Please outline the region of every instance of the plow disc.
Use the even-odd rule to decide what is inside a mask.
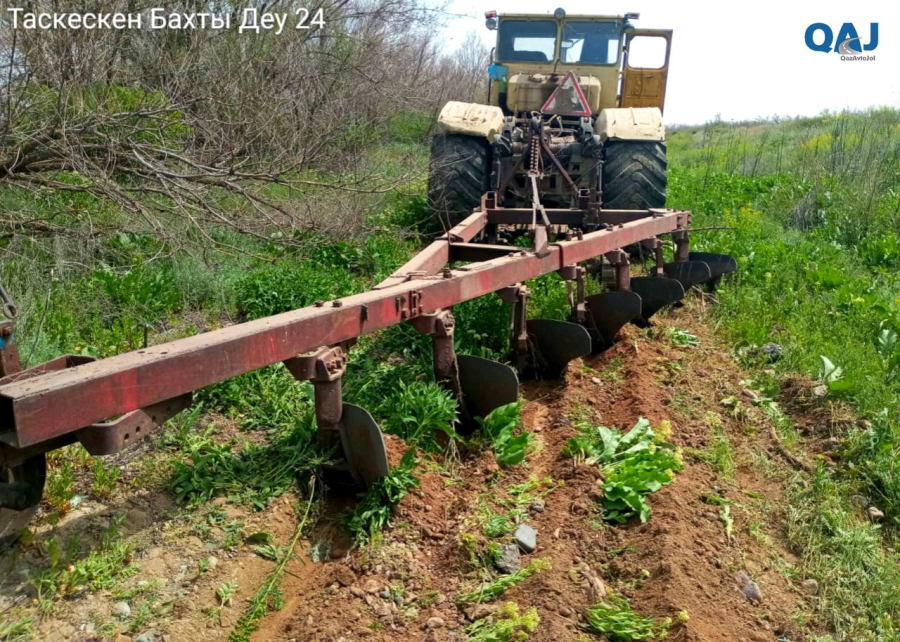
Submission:
[[[714,286],[723,276],[736,272],[737,266],[736,260],[731,255],[703,252],[690,252],[688,256],[688,261],[700,261],[708,265],[710,269],[710,279],[709,283]]]
[[[639,296],[641,301],[641,313],[637,321],[646,324],[652,316],[665,307],[681,301],[685,294],[685,289],[680,281],[672,278],[660,277],[631,277],[631,290]]]
[[[369,412],[358,406],[344,402],[342,406],[342,415],[340,432],[342,444],[349,471],[358,484],[368,485],[376,480],[389,474],[389,465],[382,433],[379,426]]]
[[[592,352],[595,354],[611,346],[618,332],[628,323],[642,316],[642,297],[634,291],[612,291],[589,296],[585,299],[588,315],[586,322],[589,328],[595,330],[592,334],[593,341]]]
[[[458,355],[457,361],[459,384],[464,412],[464,421],[473,422],[475,417],[486,417],[496,408],[517,401],[519,382],[515,370],[504,364],[489,359],[468,355]]]
[[[666,277],[678,281],[682,286],[685,291],[688,290],[695,285],[699,285],[710,281],[712,277],[710,267],[704,261],[690,261],[666,263],[664,269]]]
[[[535,376],[542,379],[558,379],[570,361],[591,354],[592,350],[592,341],[588,330],[579,324],[551,319],[530,319],[526,324],[530,348],[533,360],[532,369]]]

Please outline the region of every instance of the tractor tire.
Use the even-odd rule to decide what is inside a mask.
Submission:
[[[428,184],[428,204],[431,217],[441,227],[452,227],[472,213],[481,203],[481,198],[489,189],[489,178],[490,172],[489,149],[486,140],[474,136],[438,134],[432,140]]]
[[[665,207],[666,199],[667,171],[666,143],[655,141],[608,141],[604,147],[604,161],[602,175],[602,204],[603,208],[633,210]]]
[[[46,479],[46,456],[42,454],[28,458],[20,465],[9,468],[0,463],[0,484],[23,482],[31,487],[29,493],[32,497],[31,504],[22,510],[16,510],[0,507],[0,552],[4,551],[15,543],[40,506],[40,500]]]

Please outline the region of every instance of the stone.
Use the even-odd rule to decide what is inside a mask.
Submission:
[[[391,597],[391,593],[389,589],[385,588],[381,590],[380,595],[383,599],[390,599]]]
[[[364,590],[356,586],[351,586],[350,589],[350,593],[354,596],[359,598],[363,598],[366,595]]]
[[[521,554],[518,544],[506,544],[499,547],[499,554],[497,558],[494,562],[494,566],[501,572],[507,574],[512,574],[521,570]]]
[[[763,345],[760,350],[763,355],[771,362],[775,362],[779,360],[783,353],[783,347],[777,343],[771,342]]]
[[[539,497],[534,499],[531,503],[530,508],[531,511],[537,513],[543,513],[545,509],[546,504],[544,499]]]
[[[208,565],[208,569],[210,570],[214,570],[217,566],[219,562],[218,558],[215,556],[209,556],[207,559]]]
[[[563,617],[570,618],[574,613],[572,609],[564,606],[559,610],[559,614]]]
[[[445,625],[445,620],[439,617],[431,617],[426,622],[424,627],[428,630],[434,630],[443,628]]]
[[[482,619],[494,614],[498,609],[497,605],[489,604],[478,604],[471,609],[467,616],[472,621],[474,621]]]
[[[535,551],[537,547],[537,534],[534,528],[527,524],[520,524],[517,528],[514,535],[515,541],[523,553],[531,553]]]
[[[874,506],[868,506],[867,513],[870,519],[874,522],[880,522],[884,519],[885,515],[883,511],[878,508]]]
[[[128,618],[131,614],[131,610],[130,605],[124,601],[120,601],[113,604],[112,611],[115,616],[122,618]]]
[[[853,505],[859,508],[865,508],[869,506],[869,500],[866,496],[858,494],[851,496],[850,500]]]
[[[808,595],[813,596],[817,594],[819,590],[819,586],[818,582],[814,579],[807,579],[802,582],[801,587],[804,592]]]
[[[378,582],[374,579],[370,579],[365,583],[364,590],[368,593],[374,595],[380,591],[380,587]]]
[[[115,639],[115,642],[132,642],[132,638],[126,635],[122,634],[118,634]]]
[[[156,642],[157,638],[155,631],[151,630],[142,634],[135,639],[135,642]]]
[[[755,604],[759,604],[763,601],[763,596],[760,588],[757,583],[750,578],[746,571],[742,570],[735,575],[736,581],[742,593],[747,600]]]

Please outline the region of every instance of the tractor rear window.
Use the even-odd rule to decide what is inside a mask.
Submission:
[[[616,22],[573,22],[564,22],[561,49],[561,55],[563,63],[610,64],[617,63],[620,48],[621,24]]]
[[[547,62],[555,60],[556,51],[557,25],[556,21],[502,20],[499,29],[498,59],[503,61],[526,62]]]

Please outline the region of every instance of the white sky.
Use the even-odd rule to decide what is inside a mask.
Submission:
[[[890,0],[873,0],[800,2],[789,0],[758,0],[748,3],[706,0],[612,0],[600,3],[583,0],[489,0],[490,6],[473,0],[453,0],[447,11],[468,16],[450,18],[446,27],[447,47],[451,50],[460,45],[471,30],[481,34],[489,47],[494,45],[496,33],[484,28],[484,10],[495,9],[500,12],[551,12],[559,5],[570,14],[622,14],[629,11],[642,13],[635,26],[674,29],[665,118],[668,123],[690,124],[705,122],[719,115],[726,120],[739,120],[765,116],[815,115],[825,110],[857,109],[884,105],[900,107],[900,43],[895,26],[900,24],[900,3]],[[840,61],[840,54],[815,52],[807,48],[803,37],[808,26],[816,21],[831,25],[835,38],[843,22],[853,22],[864,44],[869,42],[869,23],[879,22],[879,46],[873,51],[876,61]]]

